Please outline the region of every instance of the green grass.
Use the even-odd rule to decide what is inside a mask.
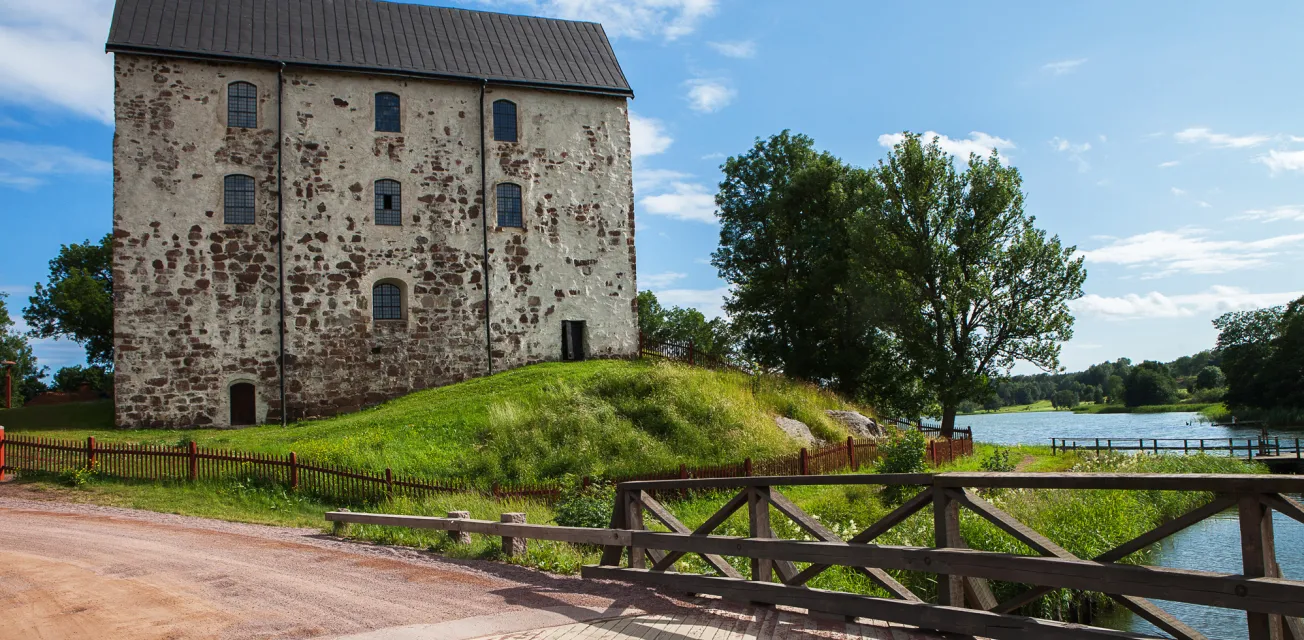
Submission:
[[[1014,413],[1025,412],[1038,412],[1059,411],[1060,409],[1054,408],[1049,400],[1042,400],[1031,404],[1013,405],[1007,405],[995,410],[982,410],[969,414],[963,415],[996,414]]]
[[[578,363],[540,364],[413,394],[357,413],[296,423],[286,427],[262,426],[236,430],[113,430],[101,422],[76,422],[77,415],[31,415],[10,425],[11,432],[76,439],[94,435],[99,440],[175,445],[192,439],[202,446],[278,454],[295,451],[302,459],[435,478],[474,478],[479,484],[549,480],[568,474],[610,476],[673,469],[682,463],[690,465],[738,462],[747,457],[758,459],[792,452],[800,447],[773,425],[773,415],[792,417],[806,423],[818,437],[831,441],[845,440],[846,429],[826,416],[823,410],[857,408],[814,386],[767,378],[762,385],[742,373],[714,371],[664,362],[603,360]],[[64,412],[77,405],[60,405]]]
[[[4,426],[7,432],[61,432],[42,434],[56,437],[65,437],[62,431],[77,434],[88,431],[101,432],[113,429],[114,425],[113,404],[111,400],[50,405],[24,406],[7,410],[0,410],[0,426]]]

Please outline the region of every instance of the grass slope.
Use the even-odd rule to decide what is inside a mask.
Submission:
[[[846,430],[826,416],[823,410],[852,408],[832,394],[802,384],[770,380],[756,388],[751,378],[740,373],[712,371],[665,362],[600,360],[580,363],[545,363],[440,388],[423,391],[356,413],[293,424],[287,427],[263,426],[237,430],[117,431],[97,422],[78,423],[75,417],[48,416],[12,421],[0,412],[0,422],[13,432],[80,439],[93,434],[98,440],[177,444],[193,439],[202,446],[272,453],[296,452],[308,460],[444,478],[472,477],[479,483],[537,481],[570,474],[615,475],[672,469],[680,465],[716,464],[788,453],[799,448],[773,424],[773,415],[792,417],[808,424],[817,436],[834,441],[845,438]]]

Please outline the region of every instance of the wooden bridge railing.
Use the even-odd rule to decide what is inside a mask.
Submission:
[[[1062,453],[1071,451],[1110,452],[1134,451],[1159,453],[1193,453],[1226,454],[1233,457],[1242,456],[1249,458],[1257,456],[1292,456],[1298,459],[1304,459],[1304,439],[1296,438],[1267,437],[1263,438],[1088,438],[1052,438],[1052,453]]]
[[[1282,494],[1304,492],[1304,478],[1252,475],[1040,474],[951,473],[947,474],[856,475],[647,481],[619,484],[611,529],[627,532],[630,542],[607,545],[600,566],[584,567],[583,576],[628,581],[752,602],[786,605],[833,614],[881,619],[940,631],[1000,639],[1087,638],[1142,638],[1147,636],[1010,614],[1056,588],[1101,592],[1177,639],[1195,640],[1207,637],[1147,600],[1151,598],[1245,610],[1251,640],[1304,639],[1304,582],[1282,579],[1275,557],[1271,512],[1275,510],[1304,523],[1304,507]],[[1090,560],[1078,558],[970,490],[991,488],[1213,491],[1217,499]],[[1243,571],[1240,575],[1123,564],[1118,560],[1231,507],[1240,513]],[[917,485],[923,491],[851,539],[844,541],[778,492],[776,485]],[[736,494],[701,526],[691,530],[652,496],[658,491],[737,490]],[[968,549],[959,531],[959,509],[971,510],[1042,556],[1021,556]],[[806,588],[806,583],[832,566],[849,566],[895,596],[891,599]],[[931,548],[878,545],[871,542],[914,513],[932,508],[936,545]],[[924,602],[885,570],[906,570],[938,574],[939,587],[936,605]],[[776,539],[771,524],[771,507],[818,541],[810,542]],[[711,535],[716,528],[742,508],[747,508],[750,535],[746,538]],[[675,563],[687,553],[700,555],[719,576],[672,573]],[[993,580],[1031,585],[1022,594],[998,603],[987,581]],[[751,571],[746,577],[723,557],[748,557]],[[646,513],[662,523],[671,533],[646,531]]]

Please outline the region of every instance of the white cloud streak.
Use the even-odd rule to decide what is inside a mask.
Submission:
[[[717,0],[479,0],[479,4],[494,7],[512,6],[522,8],[530,14],[557,18],[601,23],[608,35],[614,38],[627,37],[637,39],[657,36],[671,41],[694,32],[703,20],[715,12]]]
[[[931,130],[925,132],[922,136],[922,142],[927,143],[936,138],[939,146],[943,152],[950,154],[963,161],[967,161],[971,153],[981,156],[989,156],[993,150],[1015,149],[1015,144],[1010,140],[990,135],[984,132],[972,131],[967,139],[954,139]],[[905,137],[903,133],[881,134],[877,140],[882,147],[890,148],[904,141]]]
[[[704,113],[714,113],[728,106],[733,100],[736,95],[735,91],[720,81],[703,79],[694,79],[687,82],[688,89],[687,98],[692,109]]]
[[[716,213],[715,194],[700,184],[681,181],[674,181],[669,184],[669,191],[661,194],[644,197],[638,200],[640,211],[650,214],[664,216],[680,220],[700,222],[713,224],[717,222]]]
[[[111,175],[112,167],[110,162],[94,158],[75,150],[60,146],[33,144],[21,142],[0,140],[0,184],[23,189],[29,189],[43,184],[46,176],[75,174],[104,177]]]
[[[1257,209],[1247,210],[1241,215],[1233,219],[1245,219],[1258,220],[1263,222],[1292,221],[1297,221],[1304,222],[1304,205],[1285,205],[1275,207],[1271,209]]]
[[[1057,151],[1066,154],[1069,159],[1077,165],[1079,172],[1084,173],[1090,171],[1090,165],[1083,155],[1092,148],[1090,143],[1084,142],[1080,144],[1073,144],[1067,140],[1056,136],[1050,141],[1050,145]]]
[[[1157,231],[1116,239],[1099,249],[1082,252],[1088,262],[1122,265],[1131,268],[1148,270],[1147,278],[1156,278],[1180,273],[1203,274],[1218,274],[1267,266],[1280,250],[1304,244],[1304,234],[1283,235],[1254,241],[1216,240],[1208,238],[1209,231],[1201,229],[1184,229],[1176,231]]]
[[[741,41],[717,41],[709,42],[708,45],[720,54],[730,58],[745,59],[753,58],[756,54],[756,43],[751,40],[743,40]]]
[[[1056,76],[1071,73],[1077,70],[1077,68],[1087,62],[1087,58],[1073,59],[1051,62],[1042,66],[1043,71],[1049,72]]]
[[[633,181],[635,191],[640,193],[657,190],[668,183],[677,182],[682,182],[691,177],[691,174],[673,170],[663,169],[646,169],[635,166]]]
[[[667,150],[673,142],[672,138],[666,134],[663,124],[658,120],[651,118],[645,118],[631,112],[629,116],[630,125],[631,151],[634,158],[644,157],[661,153]]]
[[[640,288],[663,289],[670,286],[674,283],[687,277],[685,273],[671,272],[664,273],[643,275],[638,276]]]
[[[54,105],[107,124],[113,123],[113,89],[114,83],[112,59],[103,49],[113,8],[112,0],[1,0],[0,8],[0,99],[36,108]]]
[[[1175,160],[1173,161],[1169,161],[1163,162],[1158,165],[1158,168],[1169,168],[1177,166],[1180,164],[1180,161]]]
[[[1195,143],[1203,143],[1218,148],[1246,148],[1260,145],[1270,140],[1270,136],[1254,134],[1254,135],[1235,136],[1223,133],[1217,133],[1206,127],[1192,127],[1175,133],[1174,138],[1177,142],[1190,144]]]
[[[1214,286],[1206,291],[1194,294],[1168,295],[1155,291],[1144,294],[1128,294],[1123,296],[1111,297],[1090,294],[1069,303],[1075,313],[1087,314],[1111,320],[1122,320],[1216,316],[1226,312],[1259,308],[1282,304],[1304,295],[1304,291],[1269,293],[1252,293],[1242,288],[1227,286]]]
[[[1304,150],[1290,151],[1269,150],[1267,154],[1256,158],[1256,161],[1266,165],[1273,175],[1283,172],[1304,172]]]
[[[677,289],[653,290],[658,300],[663,306],[674,306],[694,308],[700,311],[708,319],[724,317],[723,304],[729,293],[728,287],[721,287],[712,289]]]

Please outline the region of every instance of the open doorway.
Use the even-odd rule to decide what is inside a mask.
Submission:
[[[245,426],[257,424],[255,387],[252,383],[242,382],[231,385],[230,390],[230,422],[232,426]]]

